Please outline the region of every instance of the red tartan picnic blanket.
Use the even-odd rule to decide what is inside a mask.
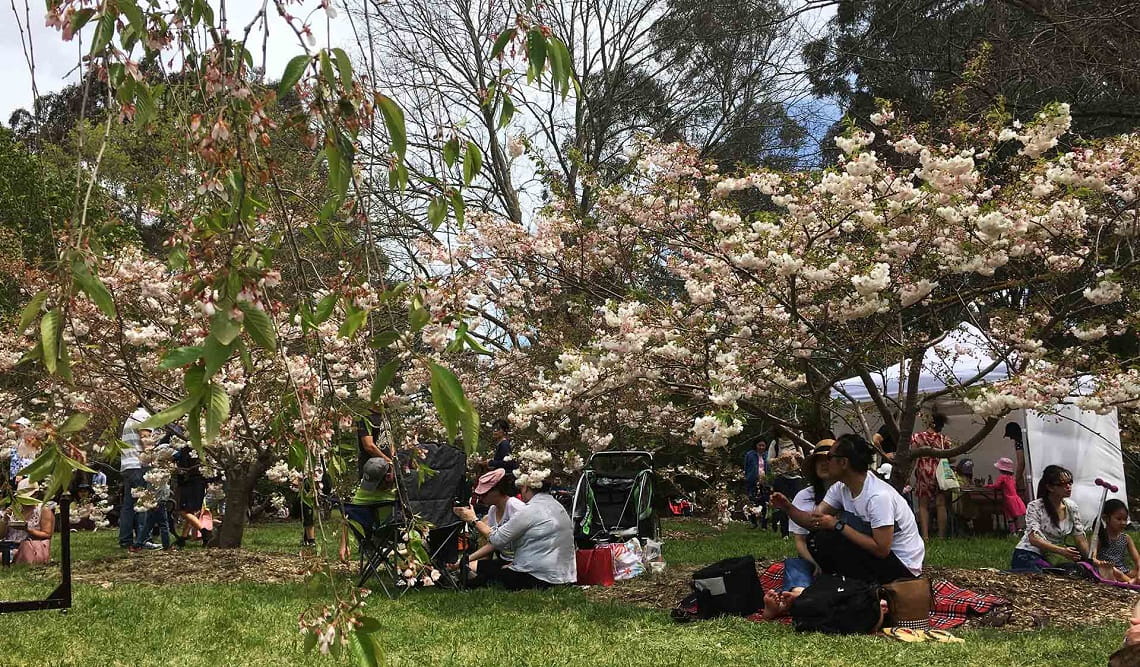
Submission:
[[[966,621],[969,615],[981,615],[998,606],[1009,604],[1009,600],[996,596],[977,593],[957,586],[945,580],[939,580],[933,583],[933,605],[930,616],[930,628],[947,630],[959,627]],[[766,591],[782,586],[784,566],[781,561],[773,564],[760,574],[761,587]],[[749,617],[750,620],[762,621],[762,616],[758,613]],[[791,623],[791,618],[781,618],[780,622]]]

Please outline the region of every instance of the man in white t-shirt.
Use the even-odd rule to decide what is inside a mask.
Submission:
[[[903,498],[887,483],[867,471],[875,453],[860,436],[849,434],[841,437],[829,454],[829,475],[835,481],[811,519],[809,547],[815,560],[823,571],[863,580],[883,583],[920,576],[926,551],[913,513]],[[836,515],[844,510],[869,523],[872,532],[869,536],[848,525]]]
[[[144,486],[143,471],[139,458],[141,450],[141,438],[150,434],[150,429],[141,430],[136,427],[151,417],[150,412],[140,404],[126,420],[121,435],[124,445],[120,452],[120,466],[123,495],[119,518],[119,547],[137,551],[136,544],[145,544],[147,536],[142,534],[145,524],[146,512],[135,512],[135,499],[131,490]]]

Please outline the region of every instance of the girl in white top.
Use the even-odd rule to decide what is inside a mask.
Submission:
[[[484,538],[489,538],[491,532],[506,523],[517,513],[526,507],[526,503],[516,497],[516,490],[513,476],[507,474],[503,468],[497,468],[481,476],[473,492],[474,501],[490,505],[487,515],[475,525]],[[469,556],[469,560],[473,562],[493,555],[496,551],[489,541]],[[468,512],[469,508],[455,508],[455,514],[466,521],[474,521],[473,511]],[[508,562],[513,560],[513,551],[509,547],[498,552],[500,558]]]

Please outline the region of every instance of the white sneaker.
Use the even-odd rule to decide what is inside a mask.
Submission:
[[[161,545],[146,541],[143,546],[145,549],[152,550],[157,550],[162,548]]]

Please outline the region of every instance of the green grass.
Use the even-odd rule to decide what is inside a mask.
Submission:
[[[968,640],[964,645],[906,645],[873,638],[800,635],[785,626],[726,619],[682,625],[673,624],[666,612],[591,600],[578,589],[513,594],[491,589],[460,593],[440,591],[414,592],[395,602],[370,597],[369,612],[383,623],[381,640],[389,665],[821,665],[1102,664],[1119,643],[1124,623],[1075,631],[1050,629],[1021,633],[971,631],[959,633]],[[109,589],[81,584],[76,587],[74,608],[66,614],[43,612],[0,617],[6,629],[0,648],[0,665],[151,665],[345,664],[347,660],[303,655],[295,619],[306,607],[327,601],[326,589],[314,585],[237,583],[225,585],[164,585],[116,584]],[[791,544],[769,534],[735,525],[722,532],[696,522],[668,522],[666,530],[683,532],[666,543],[667,556],[673,564],[699,564],[746,552],[769,560],[791,552]],[[935,565],[1002,567],[1011,545],[1005,540],[985,538],[933,544],[928,561]],[[270,524],[251,528],[246,546],[263,551],[294,551],[300,530],[296,524]],[[0,572],[0,596],[9,599],[45,594],[52,586],[22,571]],[[76,561],[119,556],[112,533],[77,534],[74,539]]]

